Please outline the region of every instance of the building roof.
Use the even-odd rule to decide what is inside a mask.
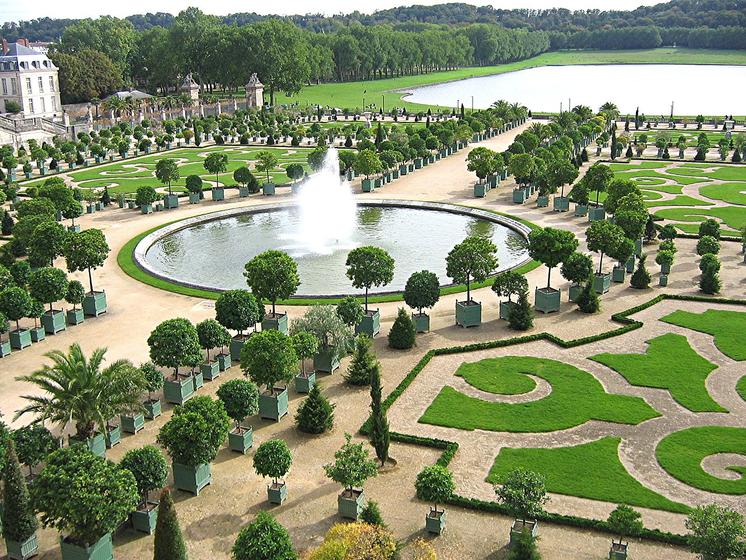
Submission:
[[[138,90],[127,90],[123,91],[115,92],[106,99],[109,99],[113,97],[117,97],[121,99],[126,99],[130,98],[137,99],[147,99],[152,98],[152,95],[146,93]]]

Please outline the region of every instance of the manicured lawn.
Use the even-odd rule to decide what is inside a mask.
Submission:
[[[501,366],[500,359],[486,359],[476,362],[468,362],[461,365],[456,372],[456,376],[463,377],[467,383],[484,391],[496,394],[511,395],[524,394],[536,389],[536,383],[532,378],[512,370],[496,373]]]
[[[746,182],[733,182],[731,183],[724,183],[711,185],[707,185],[700,187],[699,192],[704,197],[715,200],[721,200],[730,204],[742,205],[746,205]]]
[[[710,218],[715,218],[722,222],[732,230],[740,230],[746,223],[746,208],[735,206],[727,207],[699,208],[675,208],[659,210],[655,212],[655,216],[676,222],[691,222],[698,223]],[[694,226],[691,230],[695,233],[699,227]],[[674,224],[678,227],[681,224]]]
[[[741,475],[740,479],[728,480],[713,476],[703,470],[701,463],[708,456],[723,453],[746,455],[746,428],[707,426],[686,429],[669,435],[660,442],[656,450],[656,456],[661,467],[674,477],[688,485],[705,491],[723,494],[746,495],[746,466],[731,466],[726,468]]]
[[[737,386],[736,388],[738,393],[742,398],[742,399],[746,401],[746,376],[744,376],[738,381]]]
[[[587,372],[557,361],[530,357],[502,357],[493,359],[484,367],[471,369],[464,377],[475,388],[486,391],[506,387],[515,389],[519,384],[513,378],[529,374],[543,378],[553,387],[551,393],[542,399],[524,403],[495,403],[468,396],[448,386],[444,387],[419,420],[423,423],[468,430],[479,429],[494,431],[523,432],[545,432],[565,429],[580,425],[590,420],[597,420],[617,423],[636,424],[660,415],[641,398],[607,393],[597,379]]]
[[[659,169],[664,167],[668,164],[662,162],[654,161],[638,161],[634,163],[612,163],[608,164],[611,170],[615,172],[620,171],[627,171],[637,169]]]
[[[660,319],[665,322],[708,334],[714,336],[714,343],[721,352],[732,359],[738,361],[746,360],[746,313],[742,312],[725,310],[707,310],[702,313],[694,313],[678,310]]]
[[[542,474],[545,478],[548,491],[555,493],[619,504],[685,513],[690,509],[686,506],[672,501],[645,487],[629,474],[619,459],[618,452],[620,438],[607,437],[596,441],[571,447],[543,449],[537,448],[503,448],[497,457],[487,479],[490,483],[501,483],[511,471],[521,467]]]
[[[688,196],[689,195],[680,195],[671,199],[665,200],[659,200],[660,197],[653,199],[646,197],[646,205],[648,208],[653,207],[663,207],[678,206],[687,207],[708,206],[712,205],[712,203]],[[646,194],[644,190],[642,194]]]
[[[607,366],[621,374],[631,385],[664,389],[668,390],[673,398],[683,406],[694,412],[727,412],[712,399],[707,390],[705,384],[707,376],[718,367],[702,357],[693,350],[684,336],[669,333],[648,341],[648,347],[645,354],[616,354],[602,353],[589,358]]]

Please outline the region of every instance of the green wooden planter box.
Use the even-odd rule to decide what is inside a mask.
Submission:
[[[198,496],[201,490],[211,483],[211,469],[210,464],[202,464],[195,466],[184,465],[174,462],[172,466],[174,483],[174,487],[179,490],[185,491]]]
[[[261,324],[263,330],[278,330],[284,334],[288,334],[288,317],[287,313],[277,313],[273,315],[272,314],[266,315]]]
[[[374,189],[374,183],[372,179],[363,179],[362,182],[362,191],[365,192],[372,192]]]
[[[662,274],[659,277],[659,286],[664,287],[666,287],[668,284],[668,275]]]
[[[68,437],[68,444],[72,445],[76,443],[82,443],[87,446],[90,451],[96,455],[102,457],[106,457],[106,439],[103,434],[95,434],[93,437],[83,441],[79,440],[72,436]]]
[[[244,198],[249,197],[250,193],[249,187],[245,187],[241,186],[238,190],[239,190],[239,196],[240,198]]]
[[[607,273],[603,274],[594,274],[594,290],[599,294],[603,294],[608,292],[610,288],[611,282],[611,274]]]
[[[194,395],[194,382],[191,376],[184,377],[180,376],[176,379],[166,379],[163,386],[164,398],[168,403],[181,405]]]
[[[32,345],[31,331],[28,329],[22,329],[18,330],[10,331],[9,336],[11,348],[21,350]]]
[[[86,547],[67,542],[64,538],[61,538],[60,545],[62,560],[113,560],[113,545],[111,533],[107,533],[96,543]]]
[[[6,539],[7,556],[9,560],[26,560],[38,554],[38,541],[36,533],[23,542],[19,542]]]
[[[579,284],[574,284],[569,287],[569,295],[568,300],[572,302],[577,302],[578,299],[583,290],[583,286]]]
[[[574,212],[574,216],[577,217],[583,217],[587,216],[589,210],[587,205],[577,204],[575,206]]]
[[[352,496],[346,495],[346,490],[338,495],[338,513],[340,517],[348,519],[357,520],[363,509],[365,500],[364,491],[362,490],[353,489]]]
[[[121,430],[120,426],[115,426],[111,425],[107,427],[106,446],[109,450],[121,442]]]
[[[318,372],[330,373],[339,368],[340,362],[336,348],[329,348],[327,349],[322,349],[314,356],[313,361],[314,369]]]
[[[193,387],[195,392],[200,388],[204,386],[204,377],[201,371],[197,371],[192,374]]]
[[[545,287],[544,288],[535,288],[535,309],[543,313],[548,313],[560,311],[561,299],[561,290]]]
[[[242,427],[233,430],[228,434],[229,447],[231,451],[237,452],[242,454],[246,454],[247,450],[253,446],[253,429],[250,427]]]
[[[507,301],[501,301],[499,305],[499,318],[503,320],[509,320],[509,317],[512,310],[518,307],[517,302]]]
[[[223,201],[225,198],[224,188],[220,187],[213,187],[211,190],[211,197],[213,201]]]
[[[9,341],[2,341],[4,342],[0,342],[0,358],[8,357],[11,353],[11,346]]]
[[[633,254],[627,261],[625,266],[628,273],[633,273],[635,268],[636,262],[636,258]]]
[[[141,212],[141,214],[146,214],[144,215],[150,214],[153,212],[153,208],[152,204],[144,204],[140,206]]]
[[[461,302],[457,301],[455,305],[456,321],[456,325],[467,328],[479,326],[481,323],[481,316],[482,308],[481,303],[472,300]]]
[[[395,169],[390,173],[392,180],[395,180],[399,178],[400,174],[400,173],[398,169]]]
[[[232,338],[229,346],[230,356],[233,361],[240,361],[240,356],[241,350],[246,341],[250,337],[247,335],[237,335]]]
[[[53,335],[66,329],[65,315],[63,311],[59,310],[54,310],[52,311],[46,311],[40,318],[46,334]]]
[[[526,201],[527,197],[527,192],[523,189],[514,189],[512,193],[512,199],[513,203],[522,204]]]
[[[86,206],[86,213],[89,214],[93,214],[96,210],[96,208],[94,204],[90,204]]]
[[[221,353],[216,356],[216,358],[220,371],[224,371],[230,368],[232,364],[232,360],[230,354],[231,353]]]
[[[267,488],[268,498],[269,503],[277,505],[281,505],[287,498],[287,486],[285,482],[271,483]]]
[[[97,317],[107,311],[107,302],[106,293],[103,291],[98,291],[91,293],[87,293],[84,297],[82,306],[85,315]]]
[[[383,182],[382,178],[377,178],[375,179],[374,180],[374,188],[381,188],[383,184]]]
[[[420,314],[412,314],[412,319],[415,325],[417,333],[422,333],[429,332],[430,328],[430,317],[425,312]]]
[[[102,211],[104,208],[104,206],[102,202],[96,202],[95,204],[97,212],[98,211]]]
[[[661,274],[666,275],[670,274],[671,266],[669,263],[665,263],[661,265]]]
[[[373,339],[380,331],[380,313],[379,309],[374,311],[369,311],[365,314],[360,322],[355,326],[355,334],[365,334]]]
[[[45,332],[44,327],[34,327],[30,329],[31,338],[34,343],[43,341],[45,338]]]
[[[425,528],[428,533],[440,535],[444,531],[446,523],[446,510],[436,511],[431,508],[425,519]]]
[[[203,380],[210,381],[214,380],[215,378],[219,377],[221,371],[219,363],[215,361],[210,362],[201,364],[200,369]]]
[[[421,158],[416,158],[414,161],[414,168],[417,169],[421,169],[423,165],[423,159]]]
[[[591,222],[605,220],[606,215],[605,214],[605,210],[603,206],[596,207],[590,207],[588,211],[588,221]]]
[[[69,232],[76,233],[80,233],[81,230],[81,226],[79,225],[70,225],[72,226],[68,226],[67,229]]]
[[[549,197],[547,196],[538,196],[537,199],[537,208],[539,208],[548,207],[549,203]]]
[[[615,283],[624,283],[626,275],[626,271],[624,266],[615,265],[612,270],[612,281]]]
[[[83,323],[85,317],[83,309],[69,309],[66,313],[66,321],[68,325],[74,326]]]
[[[144,402],[145,414],[146,419],[152,420],[158,417],[162,414],[162,407],[160,399],[155,399],[153,400]]]
[[[535,538],[538,533],[538,522],[534,521],[526,521],[525,523],[516,519],[513,523],[510,530],[510,547],[514,544],[523,533],[528,532]]]
[[[553,210],[557,212],[565,212],[569,211],[569,206],[570,202],[568,197],[559,197],[555,196],[553,200]]]
[[[145,427],[145,417],[143,413],[139,413],[134,415],[120,415],[120,420],[121,430],[126,433],[135,434]]]
[[[294,379],[295,389],[297,393],[305,394],[309,393],[311,389],[316,383],[316,372],[307,372],[304,374],[300,374],[296,375]]]
[[[189,193],[189,204],[197,204],[200,202],[200,198],[199,193]]]
[[[262,393],[259,397],[259,414],[260,418],[278,421],[288,413],[288,392],[287,388],[273,388],[272,394]]]
[[[642,253],[643,247],[643,239],[640,238],[635,240],[635,252],[634,254],[639,257]]]
[[[473,189],[474,196],[481,198],[485,197],[489,189],[488,183],[475,183]]]
[[[151,534],[154,532],[157,520],[158,502],[152,502],[148,501],[144,510],[139,509],[131,513],[131,518],[132,526],[136,531]]]
[[[608,556],[609,560],[627,560],[628,554],[627,550],[629,545],[622,543],[618,543],[612,542]]]
[[[407,175],[409,171],[408,166],[409,165],[401,165],[399,168],[399,172],[401,176]]]
[[[179,204],[179,200],[177,195],[172,194],[164,196],[164,205],[166,209],[172,209],[177,208]]]
[[[274,183],[268,182],[270,183],[264,183],[262,186],[263,194],[268,196],[275,195],[276,193],[276,188]]]

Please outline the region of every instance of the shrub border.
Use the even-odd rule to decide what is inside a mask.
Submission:
[[[746,300],[730,299],[693,295],[661,294],[646,302],[612,315],[611,320],[623,326],[598,334],[575,339],[565,340],[547,332],[460,346],[436,348],[428,351],[383,402],[383,407],[386,412],[411,384],[433,357],[443,355],[506,347],[544,339],[563,348],[572,348],[625,334],[642,327],[644,323],[628,317],[649,308],[664,300],[687,301],[706,303],[716,303],[746,306]],[[459,447],[458,443],[445,440],[391,432],[390,439],[397,442],[443,450],[436,463],[447,468]],[[557,524],[587,529],[591,529],[615,535],[615,533],[606,521],[570,515],[545,512],[536,519]],[[507,509],[499,503],[464,497],[455,494],[446,502],[451,505],[487,512],[509,515]],[[631,536],[669,544],[682,546],[687,544],[687,536],[645,527]],[[361,434],[369,435],[369,418],[359,429]]]

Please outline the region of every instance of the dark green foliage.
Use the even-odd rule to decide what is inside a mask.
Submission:
[[[179,524],[174,503],[169,490],[165,489],[161,494],[157,517],[154,540],[154,560],[187,560],[187,550]]]
[[[179,367],[200,363],[202,358],[197,331],[190,321],[184,318],[174,318],[162,322],[152,331],[147,340],[150,351],[150,358],[157,366],[173,368],[178,375]]]
[[[699,237],[709,236],[714,238],[718,240],[720,239],[720,226],[719,222],[711,218],[700,223],[698,233]]]
[[[530,532],[526,531],[520,534],[514,542],[507,557],[508,560],[541,560],[541,556],[538,549],[537,540]]]
[[[416,329],[415,325],[409,313],[403,308],[399,308],[397,316],[388,335],[388,344],[390,348],[399,349],[410,349],[415,345]]]
[[[600,301],[597,293],[594,287],[594,276],[591,274],[582,291],[577,300],[579,310],[585,313],[597,313],[600,309]]]
[[[97,229],[87,229],[77,233],[68,234],[65,239],[63,251],[67,266],[68,272],[84,271],[88,271],[89,283],[91,292],[93,292],[93,287],[91,270],[102,266],[110,251],[110,248],[102,231]]]
[[[3,215],[1,224],[0,228],[2,235],[7,236],[12,235],[15,223],[14,219],[12,217],[8,212],[4,212]]]
[[[166,483],[168,475],[168,466],[165,458],[160,450],[150,444],[146,446],[129,450],[124,456],[120,462],[121,467],[130,471],[136,480],[137,488],[143,504],[147,501],[149,492],[163,487]]]
[[[259,391],[255,384],[245,379],[233,379],[221,384],[217,391],[217,396],[223,404],[228,416],[235,421],[237,428],[246,417],[256,414],[258,410]]]
[[[371,375],[371,386],[370,390],[371,402],[370,431],[369,435],[371,444],[374,448],[377,456],[383,466],[388,458],[389,454],[390,437],[389,428],[386,411],[382,404],[382,388],[380,371],[380,367],[376,366]]]
[[[22,474],[13,442],[8,440],[5,451],[5,460],[3,468],[3,492],[2,531],[5,539],[20,543],[25,541],[33,535],[39,524],[32,509],[26,482]]]
[[[356,338],[355,347],[352,359],[347,371],[344,376],[346,382],[352,385],[369,385],[373,370],[378,367],[378,362],[372,350],[370,338],[366,334],[361,334]]]
[[[344,323],[351,327],[355,326],[362,321],[365,313],[363,307],[354,296],[348,296],[344,298],[337,304],[336,309],[337,313]]]
[[[297,556],[293,549],[291,540],[287,530],[268,513],[264,512],[259,512],[252,522],[241,530],[232,549],[232,560],[296,560]]]
[[[68,283],[66,294],[65,297],[65,301],[70,304],[73,305],[73,309],[77,309],[77,306],[82,304],[85,294],[85,289],[82,284],[78,280],[73,280]]]
[[[24,464],[29,467],[29,472],[32,472],[33,467],[46,460],[47,456],[54,451],[59,448],[59,440],[45,427],[40,424],[32,424],[20,428],[12,432],[11,436],[14,442],[17,451],[18,459]]]
[[[686,521],[686,526],[690,533],[687,539],[690,550],[699,555],[705,560],[728,560],[742,557],[746,551],[746,531],[743,518],[739,512],[717,504],[712,504],[698,507],[691,513]]]
[[[262,311],[254,295],[247,290],[231,290],[222,293],[215,302],[216,320],[222,325],[228,329],[236,330],[241,335],[245,329],[252,328],[261,320],[262,315]]]
[[[301,404],[295,417],[296,426],[301,432],[313,434],[320,434],[329,430],[333,427],[334,417],[334,405],[330,403],[326,397],[322,394],[318,384],[314,384],[309,393],[307,398]]]
[[[361,521],[371,525],[386,527],[380,511],[377,501],[369,500],[363,509],[360,516]]]
[[[533,327],[534,311],[528,300],[528,294],[527,290],[520,293],[518,299],[518,305],[511,308],[508,319],[508,322],[511,329],[521,331],[529,330]]]
[[[631,287],[638,289],[645,289],[649,287],[651,279],[651,277],[645,266],[646,257],[645,253],[639,257],[637,267],[631,278],[630,283]]]
[[[655,225],[655,221],[652,214],[649,214],[646,222],[644,236],[646,241],[651,242],[656,238],[657,234],[657,230]]]
[[[151,393],[158,391],[163,387],[164,381],[163,375],[155,366],[151,361],[141,364],[140,369],[143,373],[146,383],[146,389],[148,393],[148,401],[153,401]]]
[[[438,504],[443,504],[452,496],[455,489],[452,473],[444,466],[436,464],[424,468],[418,475],[415,484],[417,498],[432,503],[437,511]]]
[[[275,307],[277,299],[287,299],[294,294],[300,283],[300,279],[297,272],[297,264],[289,255],[281,251],[269,250],[258,255],[245,264],[244,276],[254,295],[261,300],[269,300],[272,305],[272,313],[275,314]]]
[[[607,520],[610,529],[618,535],[620,544],[626,536],[634,534],[639,534],[644,528],[641,518],[641,514],[626,504],[620,504],[609,516]]]
[[[210,350],[219,347],[223,347],[230,343],[230,335],[226,329],[217,321],[213,319],[205,319],[196,325],[196,329],[200,346],[206,350],[207,354],[207,361],[210,362]]]
[[[719,293],[722,286],[718,271],[712,267],[706,267],[701,276],[699,285],[702,292],[712,295]]]
[[[671,224],[665,224],[661,229],[658,235],[659,238],[663,240],[671,240],[677,238],[677,232],[675,227]]]
[[[715,237],[708,235],[704,235],[698,240],[696,247],[697,254],[700,256],[707,254],[712,254],[717,255],[720,250],[720,242]]]
[[[262,443],[257,449],[254,455],[253,464],[255,470],[261,477],[271,477],[274,482],[283,477],[287,474],[292,464],[292,456],[286,442],[281,439],[271,439]]]
[[[65,274],[62,270],[50,267],[33,270],[29,278],[29,285],[31,296],[38,301],[45,304],[49,304],[51,311],[53,303],[63,298],[66,292],[68,282]]]
[[[365,288],[365,310],[367,313],[368,303],[368,290],[374,286],[384,286],[392,281],[395,263],[393,258],[383,249],[372,246],[364,246],[351,250],[346,261],[347,270],[346,274],[356,289]]]
[[[439,282],[437,277],[434,273],[424,270],[412,274],[407,281],[404,291],[404,300],[407,305],[421,313],[423,308],[429,308],[433,307],[440,297]]]

